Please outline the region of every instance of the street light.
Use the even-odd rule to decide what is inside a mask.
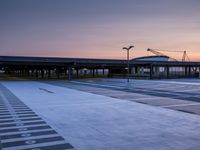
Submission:
[[[129,50],[132,48],[134,48],[134,46],[130,46],[128,47],[124,47],[121,49],[127,50],[127,82],[129,85],[130,71],[130,67],[129,54]]]

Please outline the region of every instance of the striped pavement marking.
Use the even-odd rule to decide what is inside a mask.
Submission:
[[[33,111],[21,101],[17,98],[7,89],[2,85],[0,83],[0,149],[5,150],[62,150],[71,149],[74,147],[69,143],[53,129],[41,118]]]

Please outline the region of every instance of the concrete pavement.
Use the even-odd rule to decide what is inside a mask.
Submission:
[[[118,149],[129,150],[135,149],[142,150],[199,150],[200,144],[200,134],[199,130],[200,126],[200,116],[173,110],[141,104],[130,101],[113,98],[106,96],[89,93],[64,87],[60,87],[42,83],[26,81],[28,82],[3,82],[3,85],[6,87],[23,102],[46,121],[50,125],[71,144],[73,145],[75,149],[86,150],[103,150],[101,149],[114,150]]]

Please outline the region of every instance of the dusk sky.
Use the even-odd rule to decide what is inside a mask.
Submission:
[[[126,57],[126,52],[122,50],[123,46],[135,45],[134,49],[131,53],[131,57],[136,57],[146,55],[151,55],[146,52],[147,48],[165,49],[172,50],[187,50],[189,57],[193,60],[200,60],[200,0],[0,0],[0,55],[35,56],[66,57],[106,58],[117,58],[121,59]],[[181,59],[182,53],[166,53],[178,59]]]

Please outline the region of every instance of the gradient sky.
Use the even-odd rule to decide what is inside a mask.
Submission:
[[[135,57],[145,55],[149,55],[146,51],[147,48],[165,49],[174,50],[187,50],[189,57],[193,60],[200,60],[200,0],[0,0],[0,55],[40,56],[63,57],[79,57],[102,58],[125,58],[126,54],[122,49],[123,46],[135,45],[134,51],[131,52],[131,57]],[[166,53],[180,60],[182,53]]]

